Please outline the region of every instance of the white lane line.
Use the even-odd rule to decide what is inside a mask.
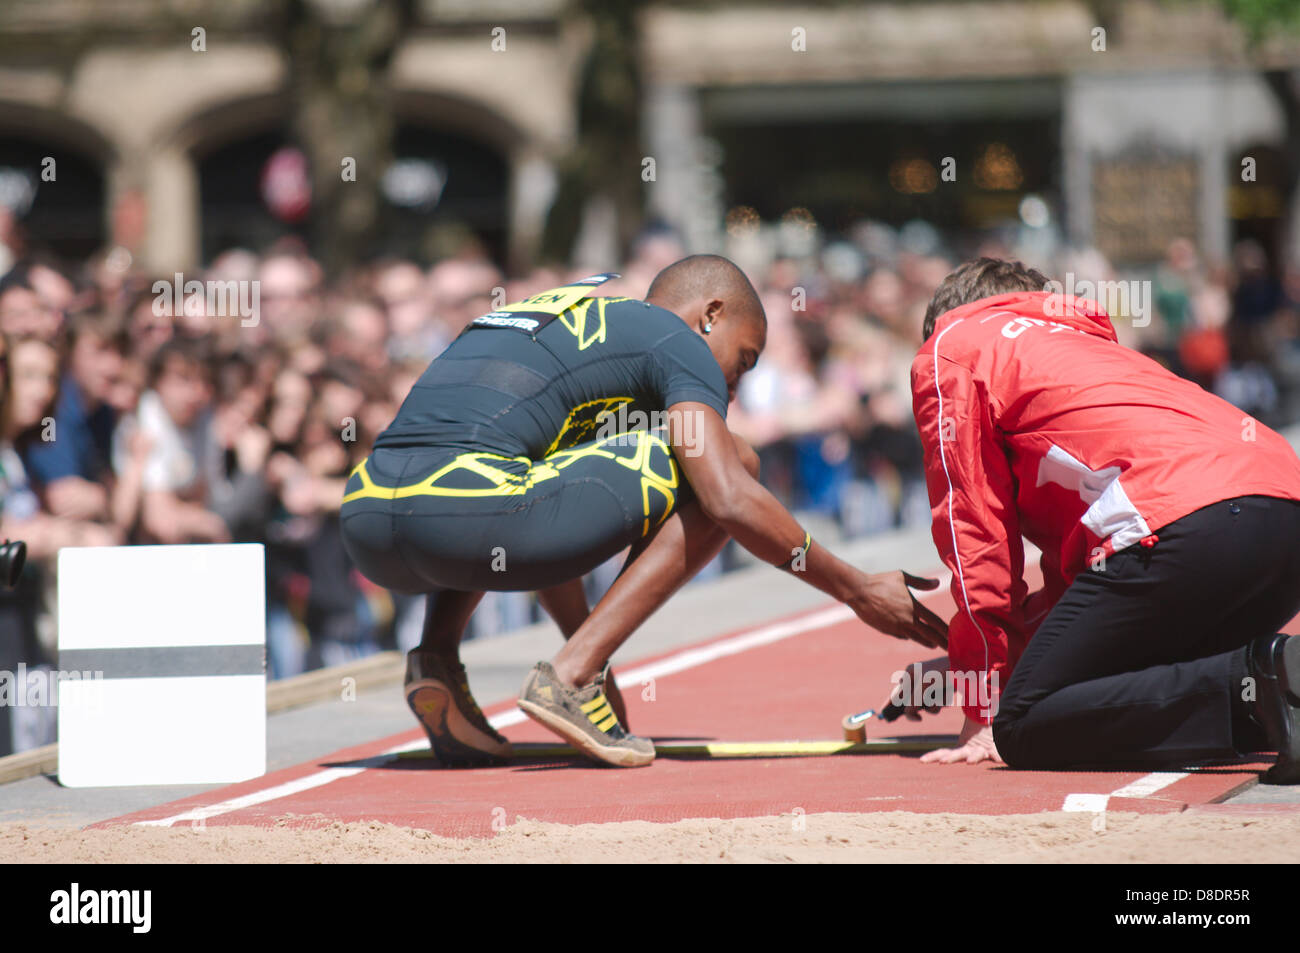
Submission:
[[[771,625],[698,648],[688,649],[666,658],[619,673],[618,677],[630,683],[638,683],[685,670],[725,657],[737,654],[759,646],[776,642],[800,633],[829,626],[856,618],[852,610],[841,604],[798,619]]]
[[[681,671],[815,629],[822,628],[855,618],[855,614],[847,606],[837,605],[794,620],[767,626],[701,647],[688,649],[663,659],[619,673],[619,678],[632,683]],[[300,793],[364,771],[364,766],[326,769],[262,790],[160,819],[134,822],[134,826],[150,826],[169,827],[178,822],[202,820]],[[498,729],[524,721],[526,717],[520,709],[514,708],[491,717],[490,723]],[[419,739],[381,752],[380,757],[427,747],[427,739]]]
[[[1151,773],[1112,792],[1110,797],[1146,797],[1188,776],[1188,773],[1170,772],[1156,772]]]
[[[312,789],[339,779],[355,775],[365,771],[364,767],[326,768],[325,769],[260,791],[254,792],[211,805],[201,806],[167,818],[134,822],[134,826],[153,826],[168,827],[183,821],[199,821]],[[389,749],[381,753],[380,757],[427,747],[427,739],[418,739]]]
[[[1188,773],[1172,772],[1152,772],[1107,794],[1067,794],[1061,809],[1064,812],[1089,812],[1098,813],[1107,810],[1110,797],[1145,798],[1188,776]]]
[[[205,820],[210,817],[256,805],[265,801],[287,796],[317,787],[339,779],[361,773],[364,768],[355,767],[351,768],[330,768],[260,791],[211,805],[199,807],[167,818],[134,822],[134,826],[150,826],[169,827],[178,822]]]

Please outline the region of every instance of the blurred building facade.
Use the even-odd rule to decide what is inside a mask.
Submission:
[[[643,149],[655,168],[627,170],[643,179],[647,215],[676,229],[694,251],[719,247],[727,210],[740,207],[769,219],[797,206],[828,227],[869,217],[897,224],[916,217],[959,232],[1015,215],[1026,194],[1038,197],[1073,245],[1097,245],[1119,266],[1155,262],[1174,237],[1189,237],[1212,260],[1224,260],[1237,238],[1255,237],[1275,256],[1298,243],[1278,231],[1283,220],[1296,221],[1282,176],[1287,116],[1259,70],[1300,65],[1300,43],[1275,37],[1252,49],[1215,4],[1061,2],[645,4],[640,8]],[[112,242],[130,247],[145,267],[162,273],[194,267],[223,248],[273,237],[275,226],[260,198],[270,159],[285,143],[292,108],[286,55],[262,4],[211,0],[13,0],[0,8],[0,165],[39,176],[44,156],[59,157],[61,189],[34,187],[38,209],[50,219],[43,231],[75,256]],[[475,231],[515,271],[534,261],[561,166],[579,128],[576,83],[592,33],[562,0],[421,0],[382,75],[396,116],[395,156],[415,162],[392,187],[416,192],[409,216],[389,219],[388,240],[418,245],[421,208]],[[612,259],[609,216],[588,208],[578,254]],[[365,0],[306,0],[328,22],[364,16]],[[1242,161],[1250,159],[1255,177],[1243,191]],[[204,51],[194,49],[194,29],[202,27]]]

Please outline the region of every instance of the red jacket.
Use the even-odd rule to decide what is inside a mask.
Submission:
[[[953,576],[952,591],[958,609],[949,628],[949,659],[953,672],[997,673],[1001,689],[1038,623],[1088,563],[1136,544],[1158,545],[1156,530],[1204,506],[1233,496],[1264,495],[1300,500],[1300,460],[1283,438],[1224,401],[1119,343],[1109,319],[1092,301],[1041,292],[1016,292],[982,299],[943,314],[911,365],[914,411],[923,444],[935,544]],[[1022,535],[1042,549],[1043,590],[1027,599]],[[969,717],[989,724],[989,707],[968,698],[963,707]]]

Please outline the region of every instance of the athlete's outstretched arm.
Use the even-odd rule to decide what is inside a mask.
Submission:
[[[791,514],[745,469],[723,418],[707,404],[681,401],[668,409],[670,440],[674,453],[705,514],[747,550],[772,565],[786,567],[812,585],[849,606],[864,622],[894,637],[910,639],[928,646],[947,648],[946,623],[914,599],[908,587],[935,589],[939,583],[898,571],[867,575],[834,555],[823,546],[813,545],[790,565],[805,544],[805,532]]]

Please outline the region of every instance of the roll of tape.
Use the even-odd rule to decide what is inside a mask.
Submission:
[[[847,715],[842,722],[843,736],[846,741],[857,743],[865,743],[866,739],[866,725],[865,721],[855,723],[852,715]]]

